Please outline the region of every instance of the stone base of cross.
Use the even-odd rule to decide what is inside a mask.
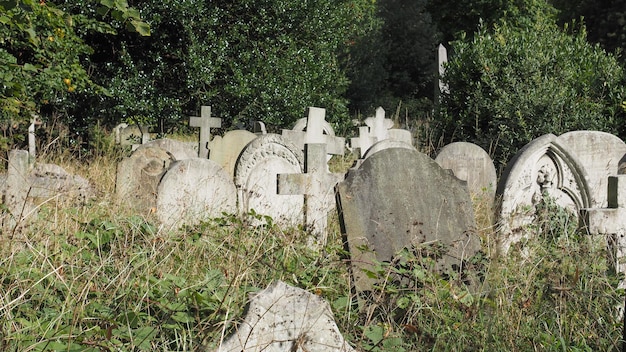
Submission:
[[[277,193],[283,195],[304,195],[305,201],[305,224],[307,231],[312,235],[309,239],[309,246],[323,245],[326,241],[327,229],[327,217],[329,212],[333,209],[335,200],[334,191],[334,186],[345,176],[342,174],[331,173],[327,172],[326,143],[305,144],[305,173],[301,174],[278,174]]]
[[[589,208],[580,210],[580,218],[581,224],[590,235],[606,235],[609,248],[610,258],[617,272],[626,273],[626,175],[618,175],[616,176],[609,176],[608,183],[608,208]],[[626,289],[626,281],[622,281],[619,286]]]

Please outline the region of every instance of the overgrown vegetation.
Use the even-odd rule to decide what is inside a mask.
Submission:
[[[328,244],[317,253],[306,246],[306,235],[298,229],[283,229],[270,225],[253,227],[230,215],[176,232],[166,233],[147,218],[138,217],[112,203],[117,154],[108,152],[96,153],[89,167],[76,162],[70,155],[56,151],[53,160],[89,178],[99,189],[99,196],[85,207],[48,202],[40,208],[38,217],[23,232],[0,242],[0,349],[6,351],[191,351],[213,349],[243,315],[249,293],[260,290],[276,279],[313,292],[329,302],[343,335],[360,351],[530,351],[606,351],[619,349],[623,325],[616,308],[623,305],[623,291],[616,288],[619,277],[609,268],[603,239],[581,235],[570,215],[548,203],[538,209],[541,220],[529,230],[529,240],[514,247],[508,256],[497,256],[494,249],[495,233],[489,221],[490,211],[481,203],[477,207],[483,251],[468,264],[472,273],[479,278],[471,285],[459,276],[443,276],[432,270],[434,260],[446,248],[430,247],[406,249],[391,263],[378,263],[375,273],[382,283],[372,293],[363,310],[359,309],[350,287],[347,260],[336,219],[332,221]]]

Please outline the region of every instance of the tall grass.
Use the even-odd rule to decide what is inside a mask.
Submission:
[[[359,307],[350,286],[347,258],[337,220],[332,219],[328,244],[317,252],[307,247],[306,234],[299,229],[283,229],[271,224],[254,227],[231,215],[174,232],[165,232],[149,218],[141,217],[115,205],[113,198],[116,162],[124,155],[105,147],[105,152],[92,154],[88,163],[74,159],[70,153],[57,152],[43,157],[89,179],[97,190],[97,196],[84,206],[46,202],[35,217],[14,240],[0,242],[0,351],[190,351],[214,349],[244,315],[248,294],[264,288],[274,280],[281,280],[319,295],[329,301],[344,336],[360,351],[608,351],[620,348],[622,324],[615,307],[623,305],[623,292],[617,288],[619,277],[609,268],[604,240],[579,234],[571,216],[547,204],[542,220],[529,229],[529,240],[514,247],[507,256],[497,255],[490,207],[481,202],[475,202],[483,251],[467,264],[477,279],[470,282],[463,277],[439,274],[432,270],[435,256],[429,247],[406,250],[392,263],[379,263],[379,274],[384,283]],[[348,166],[352,161],[347,157],[341,165]]]

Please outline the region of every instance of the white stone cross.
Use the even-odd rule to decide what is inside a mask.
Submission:
[[[201,158],[207,159],[209,155],[209,149],[208,144],[211,138],[210,128],[221,128],[221,119],[211,117],[211,106],[201,106],[201,117],[190,117],[190,127],[199,127],[200,129],[198,156]]]
[[[608,235],[608,244],[614,248],[611,252],[615,253],[615,258],[610,258],[616,270],[621,273],[626,273],[626,264],[623,259],[626,257],[626,175],[608,176],[608,208],[588,208],[580,210],[582,224],[590,235]],[[623,280],[620,284],[620,288],[626,288],[626,284]]]
[[[369,117],[365,120],[365,124],[370,127],[370,136],[376,138],[379,142],[388,138],[388,130],[392,128],[394,123],[391,119],[385,119],[385,110],[381,107],[376,108],[376,113],[375,117]]]
[[[40,125],[42,123],[38,120],[38,116],[33,114],[31,121],[30,120],[31,123],[28,128],[28,137],[29,151],[29,155],[32,159],[36,157],[36,139],[35,130],[36,126]]]
[[[329,155],[344,155],[345,151],[345,139],[342,137],[336,137],[329,123],[325,121],[325,108],[310,107],[307,109],[309,117],[298,120],[292,130],[283,130],[282,135],[291,141],[303,150],[306,144],[326,144],[326,150]]]
[[[373,144],[377,142],[376,138],[371,136],[369,130],[369,126],[360,126],[359,129],[359,137],[351,138],[350,142],[351,148],[359,148],[360,152],[360,156],[362,159],[366,152]]]
[[[329,173],[327,170],[326,145],[322,143],[305,144],[305,174],[278,174],[277,193],[281,195],[304,195],[305,201],[305,223],[306,229],[310,232],[313,237],[309,239],[309,245],[313,247],[316,243],[323,246],[326,241],[327,220],[328,212],[332,210],[335,201],[334,192],[334,186],[345,176],[341,174]]]

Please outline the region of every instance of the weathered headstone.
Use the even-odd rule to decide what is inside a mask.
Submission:
[[[219,346],[216,352],[349,352],[355,351],[344,339],[335,322],[329,305],[320,297],[301,289],[290,286],[278,280],[264,290],[252,295],[250,304],[245,319],[231,336]]]
[[[435,160],[443,169],[450,169],[456,177],[467,182],[470,193],[475,196],[485,197],[493,202],[497,184],[497,176],[495,167],[493,162],[485,150],[478,145],[466,142],[456,142],[445,146],[441,150],[438,154]]]
[[[211,117],[211,106],[201,106],[201,117],[190,117],[189,125],[192,127],[200,127],[199,143],[198,152],[198,157],[205,159],[209,157],[209,147],[208,145],[211,139],[211,128],[217,128],[221,127],[221,119],[217,118]]]
[[[130,125],[123,123],[118,125],[114,128],[115,138],[116,144],[123,145],[136,145],[143,144],[149,141],[150,139],[149,127],[147,126]]]
[[[606,244],[611,248],[607,251],[610,256],[609,260],[617,272],[626,274],[626,175],[618,175],[614,176],[609,176],[607,181],[607,208],[586,208],[580,210],[580,223],[590,235],[601,235],[606,236]],[[626,283],[623,279],[620,283],[620,288],[626,288]]]
[[[244,130],[233,130],[225,133],[223,137],[219,136],[215,136],[209,143],[209,158],[220,164],[233,178],[235,173],[235,168],[236,162],[241,152],[251,141],[257,137],[255,134]]]
[[[525,234],[524,227],[532,223],[536,218],[536,205],[546,196],[552,198],[558,206],[568,210],[573,214],[578,214],[579,209],[590,207],[593,201],[585,168],[579,161],[567,148],[560,144],[555,135],[549,134],[533,140],[519,151],[508,164],[502,175],[497,187],[496,196],[499,202],[497,214],[500,248],[504,252],[508,251],[511,244],[519,241]]]
[[[150,147],[143,147],[133,152],[130,157],[123,160],[118,164],[116,182],[116,198],[118,202],[142,214],[146,215],[155,211],[159,183],[162,177],[170,166],[176,159],[169,153],[163,149],[154,145]]]
[[[305,223],[307,231],[313,236],[309,241],[309,245],[324,245],[326,242],[328,213],[335,208],[334,199],[334,186],[343,178],[344,174],[329,173],[327,163],[326,154],[326,144],[318,144],[312,143],[305,145],[305,173],[293,174],[282,174],[278,175],[278,193],[284,195],[295,195],[302,194],[305,198]]]
[[[282,135],[296,145],[302,150],[304,150],[304,145],[312,143],[321,144],[326,144],[326,150],[329,155],[344,155],[345,151],[345,139],[342,137],[336,137],[331,125],[325,119],[325,109],[313,107],[307,108],[307,118],[303,118],[297,121],[292,130],[283,130]]]
[[[357,291],[370,291],[373,280],[364,273],[364,269],[372,271],[374,262],[388,262],[402,249],[437,244],[445,245],[447,252],[437,265],[439,270],[450,270],[475,254],[480,248],[480,242],[475,233],[475,224],[473,208],[466,184],[438,165],[426,155],[417,151],[403,148],[382,149],[366,158],[359,167],[349,171],[344,181],[337,184],[339,216],[347,239]]]
[[[197,143],[191,143],[165,138],[159,139],[152,140],[138,147],[135,151],[147,148],[151,148],[155,147],[160,148],[172,155],[175,160],[181,160],[193,158],[197,158],[198,154]]]
[[[573,131],[560,135],[557,139],[559,144],[565,148],[569,154],[574,155],[586,171],[588,184],[591,195],[592,202],[591,206],[595,208],[602,208],[607,207],[607,181],[609,176],[617,175],[619,170],[619,162],[626,154],[626,144],[619,138],[609,133],[597,131]]]
[[[302,224],[304,217],[303,213],[304,199],[302,195],[279,195],[277,189],[277,175],[283,173],[302,173],[304,165],[304,159],[302,151],[292,143],[280,135],[274,134],[264,134],[251,141],[241,152],[235,167],[235,183],[238,189],[239,209],[243,216],[253,210],[256,214],[270,216],[275,223],[287,226]]]
[[[174,228],[184,225],[193,225],[205,220],[221,217],[223,213],[236,214],[237,194],[235,186],[230,176],[223,168],[213,161],[206,159],[194,158],[174,162],[163,176],[158,186],[157,203],[157,217],[164,226]]]
[[[29,155],[28,151],[22,150],[10,150],[9,155],[4,203],[8,209],[10,218],[5,221],[5,230],[12,229],[19,225],[23,220],[32,210],[32,205],[27,200],[28,193],[30,189],[29,175],[31,166],[29,162]]]

